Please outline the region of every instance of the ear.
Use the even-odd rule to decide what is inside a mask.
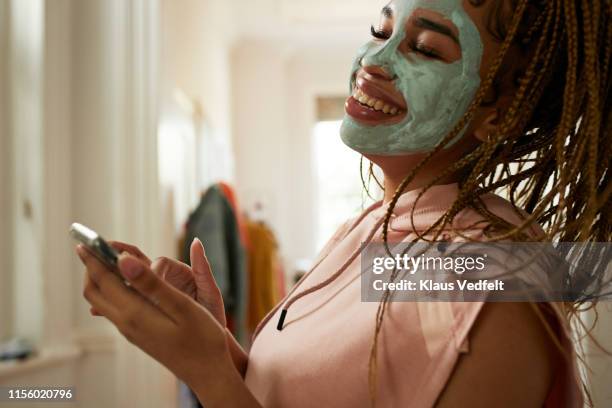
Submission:
[[[487,113],[485,118],[473,133],[476,138],[482,142],[484,142],[488,140],[490,136],[495,130],[498,124],[499,114],[498,109],[493,109],[488,113]]]

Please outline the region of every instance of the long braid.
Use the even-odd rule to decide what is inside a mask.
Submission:
[[[521,81],[521,84],[511,105],[508,109],[505,119],[500,125],[497,131],[491,136],[491,140],[485,143],[485,150],[477,163],[473,168],[467,180],[463,184],[464,189],[462,189],[456,202],[449,211],[452,217],[456,213],[470,195],[472,190],[480,183],[480,179],[487,162],[492,155],[497,145],[505,135],[512,137],[511,132],[517,118],[516,113],[526,93],[531,81],[536,73],[535,67],[537,61],[537,57],[543,46],[543,41],[541,41],[534,57]],[[508,35],[513,35],[512,30]],[[526,117],[530,113],[524,113]]]
[[[369,177],[371,177],[376,183],[380,190],[384,191],[384,187],[374,172],[374,163],[370,161],[369,168]]]

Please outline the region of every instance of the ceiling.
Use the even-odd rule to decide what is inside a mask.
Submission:
[[[369,25],[378,21],[380,10],[389,0],[233,0],[225,0],[230,2],[232,19],[236,24],[234,28],[237,37],[243,39],[263,39],[295,44],[348,45],[360,44],[369,38]]]
[[[320,25],[323,24],[360,25],[364,23],[370,23],[374,20],[378,20],[379,10],[389,1],[364,0],[279,0],[280,6],[280,12],[283,20],[289,23],[310,24]]]

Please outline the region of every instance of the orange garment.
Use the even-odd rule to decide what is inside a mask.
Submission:
[[[249,239],[250,245],[247,251],[249,280],[249,297],[247,323],[248,330],[252,333],[260,322],[266,315],[280,300],[285,295],[279,291],[279,286],[284,285],[284,280],[279,284],[279,272],[283,273],[278,253],[278,247],[272,231],[264,224],[247,220],[245,224]]]

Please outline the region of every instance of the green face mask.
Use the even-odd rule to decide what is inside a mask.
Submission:
[[[431,151],[456,125],[468,108],[480,84],[480,76],[479,72],[483,49],[479,31],[463,8],[460,0],[398,0],[395,4],[395,20],[392,36],[384,42],[371,41],[359,50],[352,69],[351,82],[351,94],[354,90],[354,79],[357,72],[362,66],[380,66],[395,78],[394,83],[396,87],[403,95],[407,103],[407,113],[401,123],[390,125],[378,125],[372,126],[360,123],[347,114],[344,119],[341,129],[341,136],[344,143],[356,151],[367,154],[397,155]],[[451,63],[430,59],[411,53],[407,55],[398,50],[406,36],[405,28],[408,19],[416,9],[430,10],[439,13],[452,22],[458,29],[458,37],[461,48],[461,59]],[[451,143],[455,143],[463,134],[459,134]]]

